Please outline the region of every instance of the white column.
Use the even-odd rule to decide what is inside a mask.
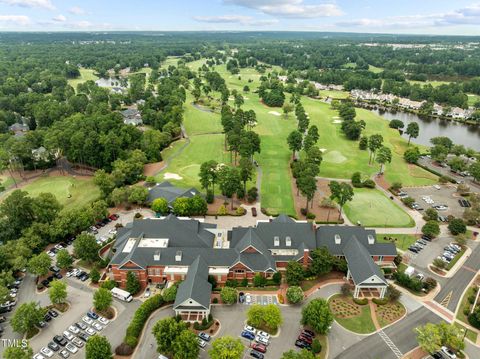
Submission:
[[[383,299],[385,295],[386,291],[386,287],[382,287],[380,295],[380,299]]]
[[[354,298],[358,298],[359,294],[359,292],[360,288],[357,286],[355,286],[354,297]]]
[[[349,279],[350,281],[351,275],[350,276],[350,271],[348,268],[347,274],[347,278],[346,276],[348,282]]]

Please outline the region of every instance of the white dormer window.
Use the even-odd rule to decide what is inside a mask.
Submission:
[[[291,237],[289,236],[288,235],[285,239],[285,243],[287,247],[291,247]]]
[[[159,261],[160,259],[160,251],[156,251],[154,254],[154,261]]]
[[[275,236],[274,239],[274,246],[277,247],[280,245],[280,240],[279,236]]]
[[[180,262],[182,259],[182,251],[177,251],[175,256],[175,260],[176,262]]]
[[[341,238],[339,234],[335,234],[334,238],[335,240],[335,244],[339,245],[340,243],[341,245]]]
[[[369,235],[367,236],[368,240],[368,244],[370,245],[373,245],[375,243],[375,239],[373,235]]]

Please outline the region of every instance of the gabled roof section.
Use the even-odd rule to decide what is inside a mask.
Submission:
[[[275,223],[295,223],[295,220],[294,220],[285,214],[280,214],[280,215],[273,219],[272,222]]]
[[[252,227],[249,227],[246,232],[240,240],[236,245],[235,248],[241,253],[248,249],[249,248],[253,247],[257,252],[262,253],[260,254],[266,253],[267,249]]]
[[[210,301],[212,286],[208,281],[208,267],[204,260],[199,256],[198,256],[190,265],[184,281],[179,286],[173,308],[180,306],[190,299],[207,309],[210,307]]]
[[[352,237],[344,247],[343,249],[350,273],[355,284],[358,285],[375,276],[386,284],[388,284],[381,270],[374,262],[370,254],[363,244],[360,243],[356,237]]]
[[[165,198],[170,205],[176,198],[183,197],[190,198],[196,195],[200,195],[200,192],[195,188],[188,188],[188,189],[176,187],[169,182],[165,181],[155,186],[149,190],[147,201],[150,202],[158,198]]]

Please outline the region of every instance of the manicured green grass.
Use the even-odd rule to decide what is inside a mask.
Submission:
[[[68,80],[68,84],[74,88],[76,92],[76,89],[78,84],[83,83],[89,80],[96,81],[98,78],[95,74],[93,69],[80,68],[80,77],[75,79],[70,79]]]
[[[350,96],[349,92],[345,91],[331,90],[320,90],[319,93],[320,96],[324,98],[329,97],[335,99],[345,99],[349,97]]]
[[[320,137],[318,144],[320,148],[325,150],[319,176],[333,178],[350,178],[353,173],[357,171],[369,176],[379,172],[380,167],[378,164],[368,165],[369,155],[368,151],[362,151],[358,149],[358,142],[348,140],[341,131],[338,113],[331,109],[329,105],[317,100],[303,97],[302,102],[310,118],[310,125],[316,124],[319,129]],[[405,186],[412,186],[431,185],[437,182],[437,177],[429,172],[417,167],[409,167],[403,158],[403,154],[407,147],[407,141],[402,138],[397,131],[389,128],[388,122],[370,111],[356,108],[358,120],[363,120],[367,123],[363,135],[382,134],[384,140],[384,144],[392,150],[392,163],[386,165],[384,169],[385,177],[389,183],[400,182]]]
[[[408,80],[411,84],[420,84],[421,86],[430,85],[434,87],[436,87],[440,86],[444,84],[449,84],[452,82],[446,81],[425,81],[427,82],[422,81]]]
[[[368,70],[374,73],[379,73],[384,71],[384,69],[380,67],[372,66],[374,65],[369,65],[369,69]]]
[[[346,329],[356,333],[363,334],[373,333],[376,329],[371,317],[371,311],[369,305],[364,305],[360,307],[360,315],[355,316],[346,318],[340,317],[334,314],[335,321]],[[332,297],[329,301],[336,297],[341,296],[340,294]]]
[[[184,106],[185,110],[184,115],[184,125],[188,136],[193,136],[198,134],[213,133],[221,133],[223,130],[221,123],[220,116],[216,113],[209,112],[205,110],[201,110],[193,106],[193,97],[188,93],[187,98],[186,105]]]
[[[415,224],[412,218],[405,212],[400,207],[378,190],[371,189],[358,188],[354,190],[355,194],[352,201],[347,203],[344,207],[344,212],[352,223],[360,222],[362,226],[373,227],[413,227]]]
[[[460,259],[464,254],[466,250],[464,247],[457,255],[456,254],[452,261],[446,265],[446,270],[450,270]]]
[[[476,343],[478,335],[477,333],[469,329],[468,330],[466,336],[471,342]],[[461,329],[465,331],[467,328],[459,323],[457,322],[455,322],[454,325]]]
[[[408,234],[377,234],[377,241],[383,243],[392,243],[392,241],[388,240],[389,236],[395,239],[393,242],[396,246],[398,248],[402,250],[407,250],[409,246],[416,242],[417,238],[416,236]],[[385,240],[384,237],[388,237]]]
[[[471,106],[475,105],[476,103],[480,101],[480,96],[478,95],[472,94],[468,94],[468,105]]]
[[[171,173],[179,175],[182,180],[168,179],[173,183],[180,186],[189,187],[194,186],[200,190],[199,179],[198,174],[202,163],[209,160],[215,160],[220,163],[230,164],[230,155],[224,151],[224,136],[219,134],[217,135],[200,135],[190,137],[190,144],[186,146],[182,152],[178,154],[179,148],[183,146],[185,142],[181,141],[176,142],[173,147],[163,151],[162,155],[165,160],[174,156],[166,169],[159,173],[156,177],[158,181],[164,181],[164,173]]]
[[[28,192],[32,196],[36,196],[44,192],[48,192],[54,194],[59,202],[66,208],[70,208],[82,206],[92,202],[98,198],[100,194],[98,187],[94,184],[92,179],[78,179],[71,177],[62,177],[42,177],[23,187],[21,189]]]
[[[474,289],[474,287],[469,287],[469,289],[467,290],[462,298],[456,318],[456,319],[465,323],[468,323],[468,319],[466,315],[463,312],[466,307],[471,308],[471,304],[468,302],[468,298],[473,295],[475,294]]]

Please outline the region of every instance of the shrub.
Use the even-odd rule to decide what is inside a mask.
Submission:
[[[237,292],[235,288],[225,286],[225,287],[222,288],[220,295],[223,302],[223,303],[228,304],[234,304],[237,300]]]
[[[265,286],[267,281],[261,274],[257,273],[254,277],[253,281],[253,285],[256,287],[263,287]]]
[[[255,187],[253,187],[249,189],[247,193],[247,200],[250,204],[251,203],[257,200],[258,196],[258,189]]]
[[[317,354],[321,352],[322,348],[322,346],[320,342],[317,338],[315,338],[312,343],[312,352],[315,354]]]
[[[368,299],[366,298],[358,299],[360,298],[353,298],[354,303],[356,303],[358,305],[363,305],[361,306],[368,304]]]
[[[476,299],[476,295],[471,295],[468,297],[468,301],[470,304],[474,304]]]
[[[405,197],[400,200],[407,206],[407,207],[412,208],[413,203],[415,203],[415,200],[413,198],[409,197]]]
[[[147,320],[153,312],[157,309],[161,307],[164,302],[162,295],[157,294],[150,298],[140,305],[140,307],[136,310],[134,315],[128,327],[127,326],[126,334],[124,339],[124,343],[134,349],[138,343],[138,339]]]
[[[386,298],[390,301],[397,301],[401,296],[401,292],[396,288],[392,285],[389,285],[387,289]]]
[[[214,194],[212,190],[208,190],[207,193],[206,197],[206,201],[209,205],[210,204],[214,202]]]
[[[282,276],[281,272],[275,272],[272,277],[272,279],[276,285],[279,285],[281,282]]]
[[[471,310],[470,306],[466,306],[463,310],[463,314],[467,316],[470,314],[470,310]]]
[[[429,236],[430,238],[434,238],[440,234],[440,229],[439,224],[435,221],[428,221],[422,228],[422,233],[425,235]]]
[[[96,267],[95,267],[91,270],[90,274],[91,282],[97,284],[100,278],[100,273]]]
[[[451,234],[456,235],[466,233],[467,228],[465,222],[460,218],[455,218],[449,222],[448,229],[450,230]]]
[[[246,209],[242,207],[238,207],[236,210],[236,214],[237,216],[241,216],[245,215],[246,211]]]
[[[368,146],[368,138],[364,136],[360,138],[359,145],[359,149],[362,150],[366,150]]]
[[[450,177],[442,175],[442,176],[439,177],[439,183],[445,184],[449,182],[450,182]]]
[[[178,283],[176,283],[170,287],[163,290],[163,300],[166,302],[172,302],[175,300],[177,292],[178,287]]]
[[[236,197],[239,199],[241,199],[245,198],[245,192],[243,188],[244,187],[240,187],[240,189],[239,187],[236,193]]]
[[[388,303],[389,302],[389,298],[385,298],[381,299],[377,298],[373,298],[372,300],[375,304],[380,305],[384,305]]]
[[[238,287],[238,281],[235,279],[228,279],[225,284],[225,286],[231,287],[233,288]]]
[[[437,286],[437,282],[434,278],[430,277],[427,277],[424,282],[423,285],[424,288],[428,291],[432,290],[433,289]]]
[[[326,197],[322,199],[320,203],[320,206],[326,208],[336,208],[336,205],[334,201],[328,197]]]
[[[398,182],[395,182],[391,185],[390,190],[391,190],[395,192],[399,191],[402,187],[402,183]]]
[[[372,179],[366,179],[363,183],[363,187],[370,188],[375,188],[376,184],[375,183]]]
[[[405,273],[397,272],[393,275],[397,283],[402,286],[407,288],[415,292],[420,292],[423,286],[423,284],[421,280],[415,278],[411,278],[407,275]]]
[[[225,205],[221,205],[218,210],[217,213],[217,215],[223,216],[228,214],[226,213],[228,213]]]
[[[212,302],[214,303],[212,304],[217,304],[218,303],[218,299],[216,296],[215,298],[213,298]]]
[[[105,280],[100,286],[102,288],[108,289],[110,290],[116,287],[116,282],[109,279]]]
[[[290,303],[295,304],[301,302],[304,298],[304,293],[302,289],[298,286],[291,286],[287,288],[286,295],[287,299]]]
[[[352,174],[351,180],[352,186],[357,188],[362,187],[362,183],[361,174],[360,172],[356,172]]]
[[[312,220],[316,218],[316,215],[314,213],[308,212],[306,216],[306,218]]]
[[[432,263],[433,265],[434,266],[439,269],[444,269],[446,267],[446,263],[441,259],[439,258],[435,258]]]

